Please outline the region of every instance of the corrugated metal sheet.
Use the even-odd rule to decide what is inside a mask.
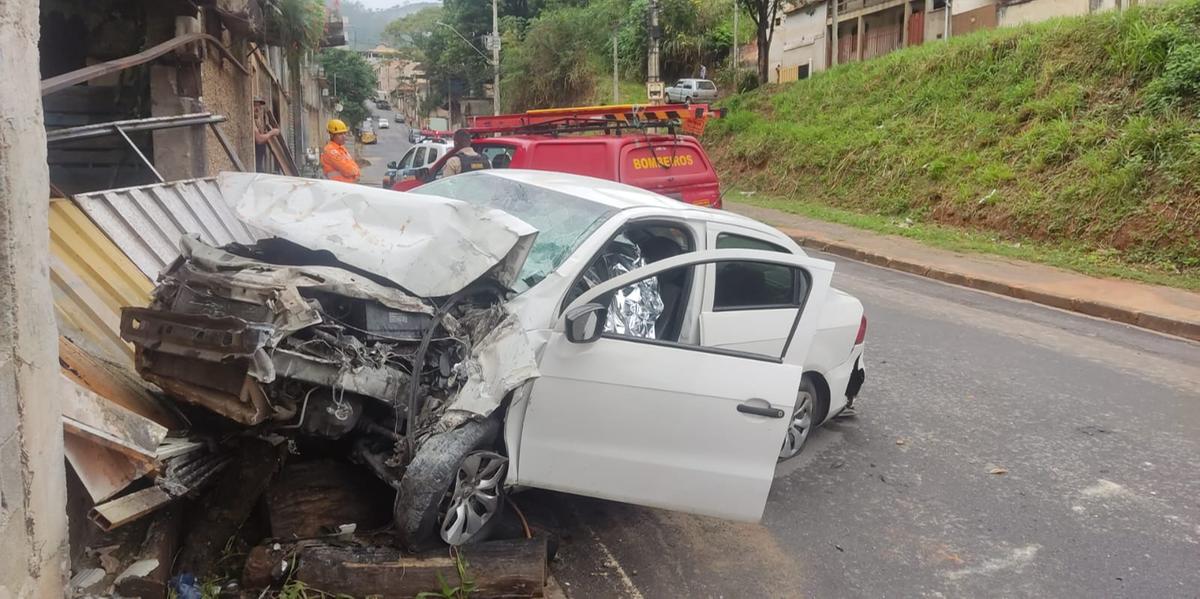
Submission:
[[[144,306],[149,302],[152,282],[75,204],[65,199],[52,199],[49,212],[51,262],[51,280],[59,331],[85,349],[110,361],[130,363],[133,349],[119,337],[120,308],[127,305]]]
[[[179,255],[178,240],[184,234],[197,234],[207,243],[218,246],[234,242],[253,243],[255,238],[251,231],[239,221],[222,198],[214,178],[203,178],[74,195],[75,200],[87,214],[137,266],[146,275],[153,278]]]

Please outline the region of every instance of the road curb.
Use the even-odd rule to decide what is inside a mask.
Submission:
[[[1051,293],[1018,285],[954,271],[909,260],[895,258],[876,252],[866,250],[847,243],[809,236],[795,230],[784,231],[801,246],[841,256],[870,264],[921,276],[961,286],[994,293],[1143,328],[1200,342],[1200,322],[1176,319],[1117,306],[1089,298],[1081,298]]]

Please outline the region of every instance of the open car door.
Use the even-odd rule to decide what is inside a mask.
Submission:
[[[773,471],[801,380],[803,355],[808,351],[834,268],[830,262],[790,254],[741,249],[694,252],[662,260],[599,284],[581,295],[562,313],[548,339],[525,410],[515,476],[515,483],[656,507],[750,521],[760,519],[773,478]],[[795,316],[781,351],[772,355],[705,346],[695,342],[701,294],[696,291],[708,265],[771,264],[795,275]],[[620,308],[612,301],[649,281],[671,280],[682,273],[692,289],[675,297],[686,317],[679,339],[662,338],[653,331],[634,336],[608,319],[608,311]],[[752,310],[742,310],[748,326],[756,326]]]

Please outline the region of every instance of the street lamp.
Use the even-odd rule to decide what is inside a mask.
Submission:
[[[436,24],[452,31],[470,47],[482,57],[493,67],[494,73],[493,106],[494,115],[499,115],[500,89],[500,65],[499,60],[500,40],[498,33],[496,0],[493,0],[493,32],[487,44],[492,51],[492,57],[490,58],[467,38],[452,26],[439,20]]]

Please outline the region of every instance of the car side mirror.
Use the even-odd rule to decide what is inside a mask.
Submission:
[[[399,163],[396,161],[391,161],[387,163],[387,167],[388,169],[392,169],[394,170],[399,168]]]
[[[603,333],[607,317],[608,307],[593,302],[568,310],[565,316],[565,332],[567,340],[573,343],[591,343],[599,339]]]

